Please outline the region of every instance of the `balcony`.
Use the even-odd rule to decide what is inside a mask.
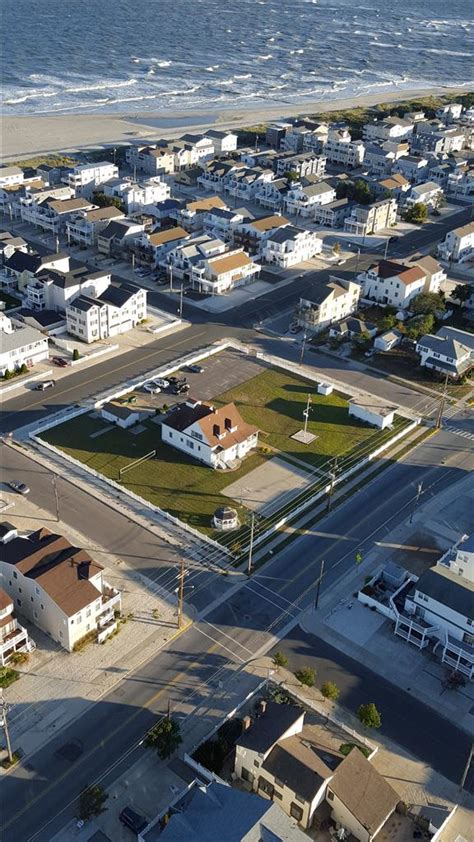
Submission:
[[[28,650],[28,631],[15,621],[17,626],[0,640],[0,665],[4,666],[15,652]]]
[[[102,588],[101,605],[97,613],[97,620],[99,624],[107,618],[113,616],[115,610],[120,609],[121,603],[121,592],[109,585],[108,583],[104,582]]]

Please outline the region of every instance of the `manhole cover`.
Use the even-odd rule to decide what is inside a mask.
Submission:
[[[56,756],[64,759],[70,762],[73,762],[79,758],[83,752],[83,746],[80,740],[76,740],[65,744],[58,749],[55,753]]]

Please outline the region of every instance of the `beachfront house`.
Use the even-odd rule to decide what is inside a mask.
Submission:
[[[91,197],[94,191],[98,189],[101,184],[113,178],[118,177],[119,171],[117,166],[110,162],[98,162],[100,163],[77,165],[68,174],[68,185],[74,192],[75,196],[86,196]]]

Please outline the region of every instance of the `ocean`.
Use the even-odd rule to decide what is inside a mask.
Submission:
[[[180,111],[302,104],[307,100],[332,100],[352,98],[379,92],[449,86],[474,87],[474,28],[472,0],[401,0],[362,0],[361,4],[346,0],[143,0],[2,0],[0,16],[3,83],[0,100],[3,114],[66,114],[70,112],[126,113]]]

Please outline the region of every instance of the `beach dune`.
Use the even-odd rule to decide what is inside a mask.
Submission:
[[[271,104],[233,110],[217,110],[213,113],[193,111],[184,111],[145,112],[132,115],[90,114],[46,115],[3,115],[2,120],[0,159],[6,163],[53,152],[77,152],[92,148],[108,147],[142,139],[146,141],[159,137],[169,138],[178,136],[189,130],[196,132],[211,128],[234,128],[252,125],[292,116],[374,105],[384,102],[394,102],[433,95],[465,93],[467,89],[445,87],[420,90],[397,90],[387,93],[327,101],[312,100],[293,104],[272,102]]]

